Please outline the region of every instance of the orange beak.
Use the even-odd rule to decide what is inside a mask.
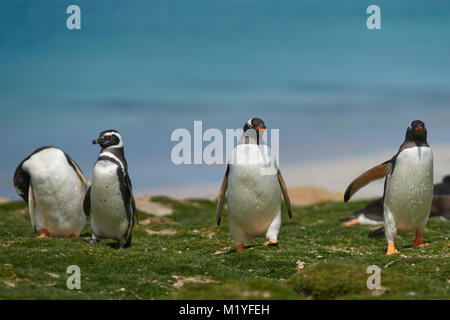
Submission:
[[[261,126],[257,126],[256,129],[261,130],[265,130],[267,129]]]
[[[422,130],[422,127],[418,126],[414,129],[417,131],[418,130]]]

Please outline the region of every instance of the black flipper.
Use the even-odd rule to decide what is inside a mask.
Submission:
[[[29,158],[26,159],[20,163],[16,169],[14,176],[14,186],[16,190],[17,193],[27,202],[29,201],[28,192],[29,192],[30,182],[30,175],[22,169],[22,167],[23,163]]]
[[[128,175],[128,173],[127,172],[124,178],[125,182],[125,183],[129,191],[131,203],[131,207],[132,213],[137,224],[139,224],[138,218],[135,201],[132,191],[132,187],[131,180]]]
[[[83,209],[85,216],[89,216],[90,214],[90,195],[91,187],[89,186],[86,192],[85,197],[83,203]]]
[[[121,249],[125,249],[130,247],[131,245],[132,238],[132,234],[130,233],[125,243],[122,243],[122,241],[119,245],[120,250]]]
[[[132,184],[127,171],[123,172],[119,166],[118,169],[118,174],[119,178],[122,174],[123,183],[121,189],[122,196],[127,214],[128,222],[129,220],[129,225],[126,232],[123,237],[120,241],[120,248],[127,248],[131,246],[132,232],[134,225],[138,220],[136,206],[134,197],[132,191]]]

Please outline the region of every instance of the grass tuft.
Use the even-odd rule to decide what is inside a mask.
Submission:
[[[220,227],[215,224],[216,201],[194,199],[179,201],[162,196],[151,199],[171,207],[175,212],[161,219],[139,211],[139,219],[146,222],[134,228],[132,247],[118,251],[116,241],[106,240],[90,246],[79,239],[37,239],[32,230],[26,202],[14,202],[0,205],[0,299],[311,299],[450,299],[449,238],[450,222],[430,218],[424,236],[430,244],[427,248],[411,248],[413,234],[398,236],[395,243],[402,255],[385,257],[386,240],[372,240],[366,236],[374,227],[367,226],[343,227],[338,221],[354,210],[366,205],[368,201],[345,203],[329,203],[293,209],[293,218],[289,220],[284,210],[278,247],[263,247],[264,238],[248,242],[246,251],[238,254],[234,252],[235,246],[229,233],[226,210]],[[367,277],[366,270],[370,264],[381,267],[381,290],[368,290],[366,284]],[[66,285],[68,275],[66,271],[71,264],[81,268],[81,290],[69,290]],[[88,236],[91,232],[89,222],[81,236]]]

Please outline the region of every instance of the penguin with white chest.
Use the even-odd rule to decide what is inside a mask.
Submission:
[[[372,201],[364,208],[353,212],[352,214],[345,218],[340,220],[344,226],[351,226],[359,224],[366,225],[372,225],[381,224],[384,222],[383,215],[383,197]],[[441,182],[434,185],[433,198],[430,214],[430,218],[436,217],[446,221],[450,219],[450,175],[446,175]]]
[[[131,245],[132,231],[137,214],[136,210],[135,201],[132,192],[132,187],[130,178],[128,174],[127,163],[124,154],[124,148],[121,135],[115,130],[107,130],[100,133],[99,137],[93,141],[93,144],[99,144],[102,148],[94,168],[92,183],[86,194],[84,201],[84,213],[91,216],[92,238],[83,239],[89,243],[95,243],[102,239],[109,238],[118,240],[120,248],[126,248]]]
[[[58,148],[51,146],[45,146],[36,150],[19,164],[14,175],[14,185],[17,192],[28,204],[30,218],[34,232],[40,231],[38,238],[65,237],[77,238],[85,224],[86,219],[83,213],[83,200],[88,183],[81,170],[68,154]]]
[[[368,236],[376,238],[385,236],[388,243],[387,255],[399,253],[395,248],[394,239],[397,233],[407,233],[415,231],[416,235],[413,243],[413,247],[423,247],[429,244],[423,242],[423,232],[428,220],[433,198],[433,153],[427,141],[427,130],[423,121],[417,120],[412,122],[406,133],[406,137],[397,154],[390,160],[367,171],[352,182],[345,192],[344,201],[346,202],[360,189],[372,181],[386,177],[383,201],[383,209],[384,227],[373,232]]]
[[[258,237],[265,237],[268,241],[264,244],[274,246],[278,245],[277,239],[281,223],[281,192],[284,198],[289,217],[291,217],[291,208],[286,186],[280,171],[276,166],[273,172],[268,171],[268,167],[271,163],[270,150],[262,138],[262,133],[266,128],[264,122],[258,118],[252,118],[245,124],[243,134],[233,152],[233,161],[228,166],[219,192],[217,210],[217,224],[220,225],[224,202],[226,194],[228,199],[229,225],[231,233],[237,246],[236,252],[244,251],[245,242]]]

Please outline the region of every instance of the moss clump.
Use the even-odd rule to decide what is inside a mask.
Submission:
[[[248,300],[286,299],[298,299],[303,298],[286,286],[284,282],[264,279],[248,279],[250,280],[238,281],[233,281],[228,283],[218,284],[209,284],[191,283],[184,286],[179,290],[172,293],[172,297],[176,299],[197,300],[208,300],[214,297],[214,299],[235,300],[233,299]]]
[[[288,282],[295,291],[317,299],[333,299],[340,296],[355,293],[362,293],[368,291],[366,283],[368,275],[366,273],[366,266],[358,264],[346,263],[326,262],[309,266],[304,269],[299,271],[292,276]]]

